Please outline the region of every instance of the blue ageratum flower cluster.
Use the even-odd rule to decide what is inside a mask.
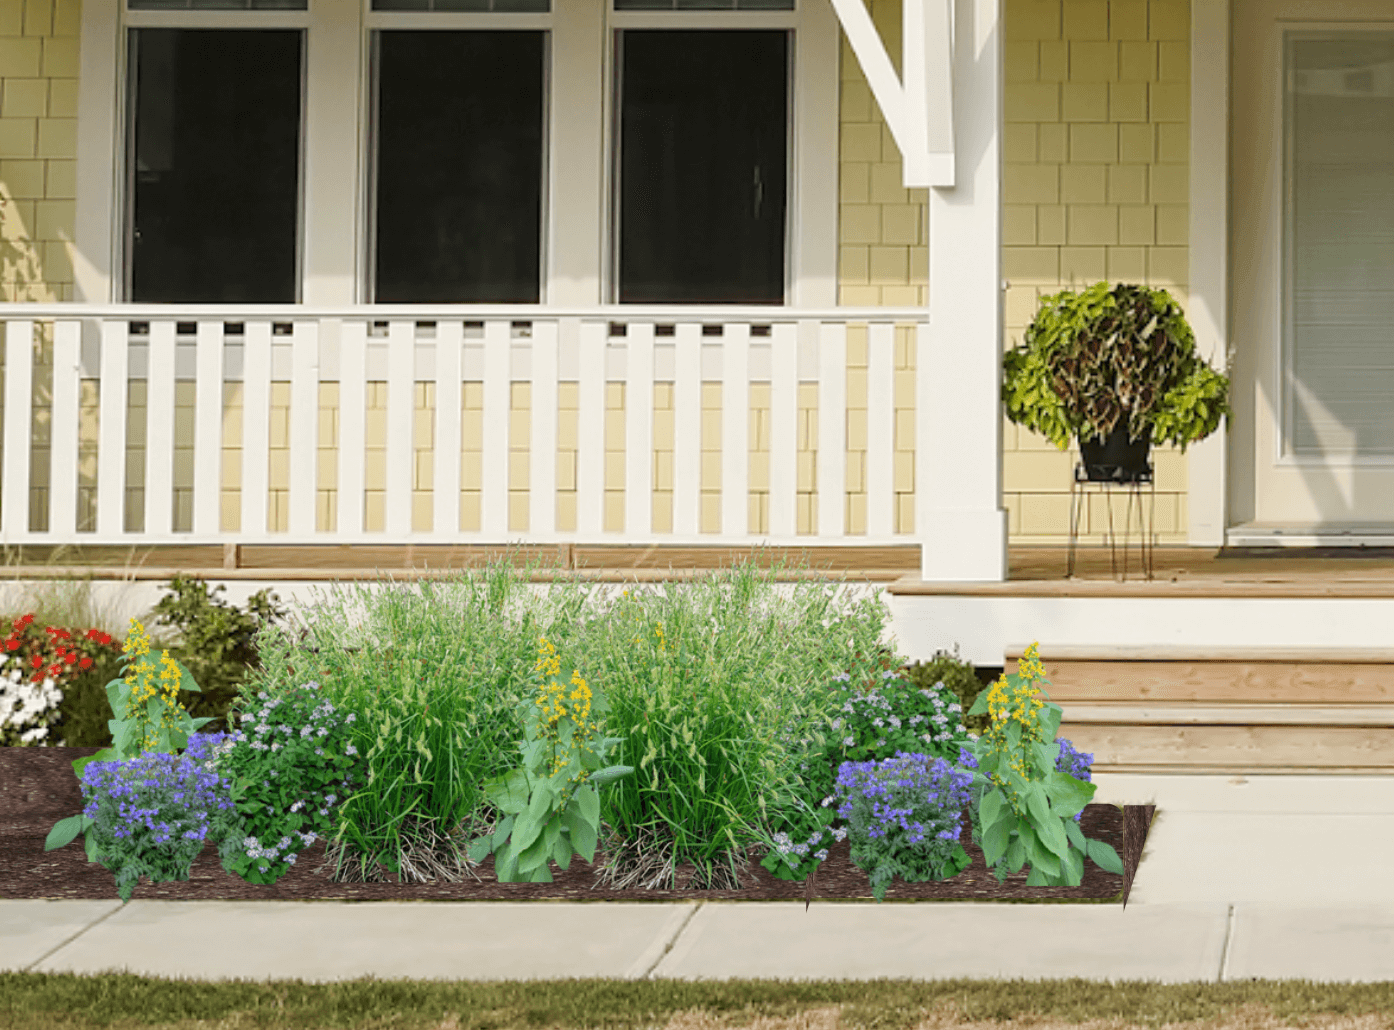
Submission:
[[[868,872],[874,896],[880,902],[893,876],[912,883],[939,879],[958,874],[969,861],[958,842],[961,833],[963,808],[970,802],[971,773],[956,770],[940,757],[932,760],[924,754],[899,752],[893,757],[877,762],[846,762],[840,766],[832,800],[838,803],[837,815],[847,821],[853,861]]]
[[[190,867],[207,841],[223,839],[237,820],[229,782],[210,767],[209,757],[226,736],[222,734],[194,734],[183,756],[149,751],[126,761],[92,762],[85,766],[80,784],[84,800],[84,815],[92,820],[99,861],[116,874],[116,885],[123,902],[128,900],[142,874],[153,882],[188,879]]]

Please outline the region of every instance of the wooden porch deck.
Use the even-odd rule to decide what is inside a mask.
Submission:
[[[791,567],[807,565],[804,575],[784,574],[780,579],[847,575],[848,580],[897,584],[897,593],[1016,594],[1031,596],[1394,596],[1394,548],[1226,548],[1158,547],[1153,550],[1154,580],[1142,579],[1140,553],[1135,544],[1126,555],[1126,581],[1115,576],[1109,547],[1079,546],[1074,579],[1066,578],[1068,559],[1065,547],[1013,546],[1008,548],[1009,576],[1004,583],[919,584],[920,545],[771,547],[767,548],[564,544],[515,547],[515,564],[539,559],[538,579],[550,579],[550,567],[604,579],[662,580],[691,578],[753,556],[765,568],[783,558]],[[440,575],[482,566],[508,549],[494,545],[322,545],[233,544],[227,545],[154,545],[137,548],[62,548],[31,546],[7,549],[0,578],[82,578],[164,580],[176,573],[210,579],[247,580],[372,579],[381,571],[400,577]],[[1121,572],[1125,557],[1120,548],[1116,558]]]

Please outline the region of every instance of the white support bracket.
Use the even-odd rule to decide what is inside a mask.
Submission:
[[[953,105],[953,0],[903,0],[903,83],[892,62],[863,0],[830,0],[902,155],[903,179],[905,187],[953,187],[955,179]]]

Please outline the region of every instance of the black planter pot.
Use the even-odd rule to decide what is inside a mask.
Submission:
[[[1140,439],[1129,442],[1127,419],[1121,417],[1108,436],[1102,440],[1096,437],[1087,440],[1081,437],[1079,441],[1086,481],[1097,482],[1131,483],[1149,481],[1152,469],[1148,461],[1151,439],[1151,428],[1146,426]]]

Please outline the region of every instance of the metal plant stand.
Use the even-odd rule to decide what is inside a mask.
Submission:
[[[1089,491],[1086,487],[1100,488],[1106,497],[1109,516],[1108,538],[1109,542],[1112,574],[1117,580],[1119,574],[1116,551],[1111,499],[1112,490],[1116,487],[1126,489],[1129,493],[1123,530],[1123,563],[1122,580],[1127,581],[1129,536],[1131,527],[1133,503],[1137,502],[1139,523],[1142,539],[1141,548],[1142,570],[1147,581],[1153,580],[1153,557],[1152,530],[1155,512],[1155,487],[1152,464],[1148,464],[1145,472],[1139,472],[1130,481],[1090,480],[1087,476],[1084,464],[1080,462],[1075,465],[1071,491],[1071,504],[1067,578],[1074,578],[1079,515]],[[1142,491],[1146,485],[1149,504],[1144,511]]]

